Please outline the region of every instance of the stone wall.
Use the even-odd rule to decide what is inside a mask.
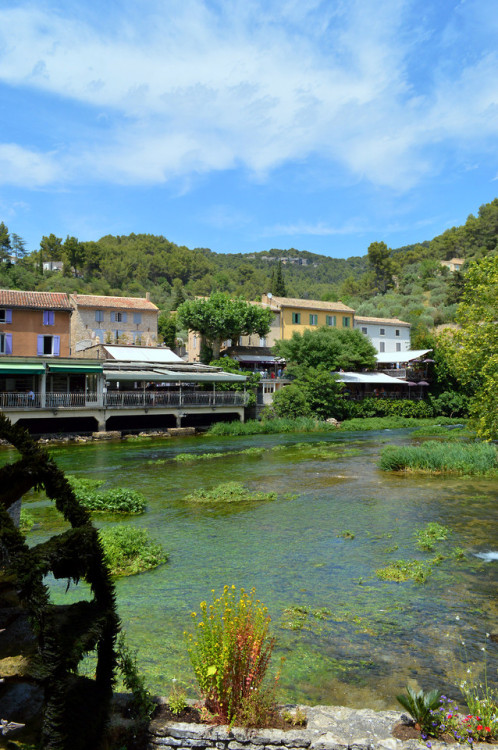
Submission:
[[[420,740],[414,739],[401,741],[392,736],[394,726],[402,721],[408,722],[408,717],[396,711],[379,712],[369,709],[355,709],[333,706],[300,706],[308,718],[307,728],[284,731],[273,729],[254,730],[234,727],[205,725],[154,720],[150,723],[147,750],[158,750],[163,747],[178,750],[272,750],[421,750],[425,746]],[[433,741],[432,750],[459,746]],[[283,707],[292,710],[297,706]]]

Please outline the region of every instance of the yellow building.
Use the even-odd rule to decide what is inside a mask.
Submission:
[[[354,310],[340,302],[328,302],[316,300],[306,300],[302,299],[277,297],[270,294],[263,294],[261,302],[262,306],[271,308],[276,311],[276,325],[272,326],[274,340],[268,343],[271,347],[277,339],[290,339],[294,332],[302,333],[305,329],[313,329],[323,327],[354,328]]]

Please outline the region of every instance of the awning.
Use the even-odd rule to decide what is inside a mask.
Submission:
[[[48,365],[50,373],[69,373],[67,374],[76,373],[103,373],[103,366],[95,364],[86,364],[82,363],[75,364],[49,363]]]
[[[378,364],[409,362],[413,360],[418,359],[432,351],[432,349],[427,350],[409,350],[398,352],[384,352],[376,354],[376,359]]]
[[[231,356],[234,359],[241,362],[252,362],[263,363],[276,364],[285,363],[286,360],[272,355],[261,355],[239,354],[235,354]]]
[[[170,371],[157,368],[153,370],[122,370],[112,369],[104,370],[104,377],[109,381],[166,382],[188,382],[192,383],[199,382],[246,382],[246,376],[222,372],[211,372],[207,373],[191,372],[192,373]]]
[[[22,363],[0,362],[0,374],[7,375],[11,375],[20,374],[24,375],[35,374],[41,375],[45,372],[45,368],[43,364],[29,363]]]
[[[395,378],[382,373],[365,373],[343,372],[335,372],[334,375],[337,375],[339,381],[344,383],[359,384],[371,384],[394,385],[398,386],[401,385],[409,385],[406,381]]]

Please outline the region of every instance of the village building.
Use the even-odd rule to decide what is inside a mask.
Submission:
[[[355,318],[354,327],[359,330],[368,337],[378,353],[393,352],[401,352],[410,350],[410,334],[411,324],[396,318],[389,319],[389,318],[366,317],[357,315]]]
[[[159,312],[158,307],[150,301],[148,295],[144,298],[72,294],[70,298],[73,309],[73,315],[71,327],[71,346],[74,354],[99,343],[145,346],[157,346],[157,323]]]
[[[70,332],[72,308],[69,298],[65,293],[7,290],[0,290],[0,355],[66,357],[70,355]]]

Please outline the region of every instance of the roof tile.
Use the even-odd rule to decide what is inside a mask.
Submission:
[[[72,311],[72,308],[67,293],[8,290],[0,290],[0,306],[5,307],[39,309],[62,310]]]
[[[154,312],[158,312],[158,307],[148,300],[144,298],[105,296],[93,295],[71,294],[71,300],[76,307],[109,308],[115,309],[140,310]]]

